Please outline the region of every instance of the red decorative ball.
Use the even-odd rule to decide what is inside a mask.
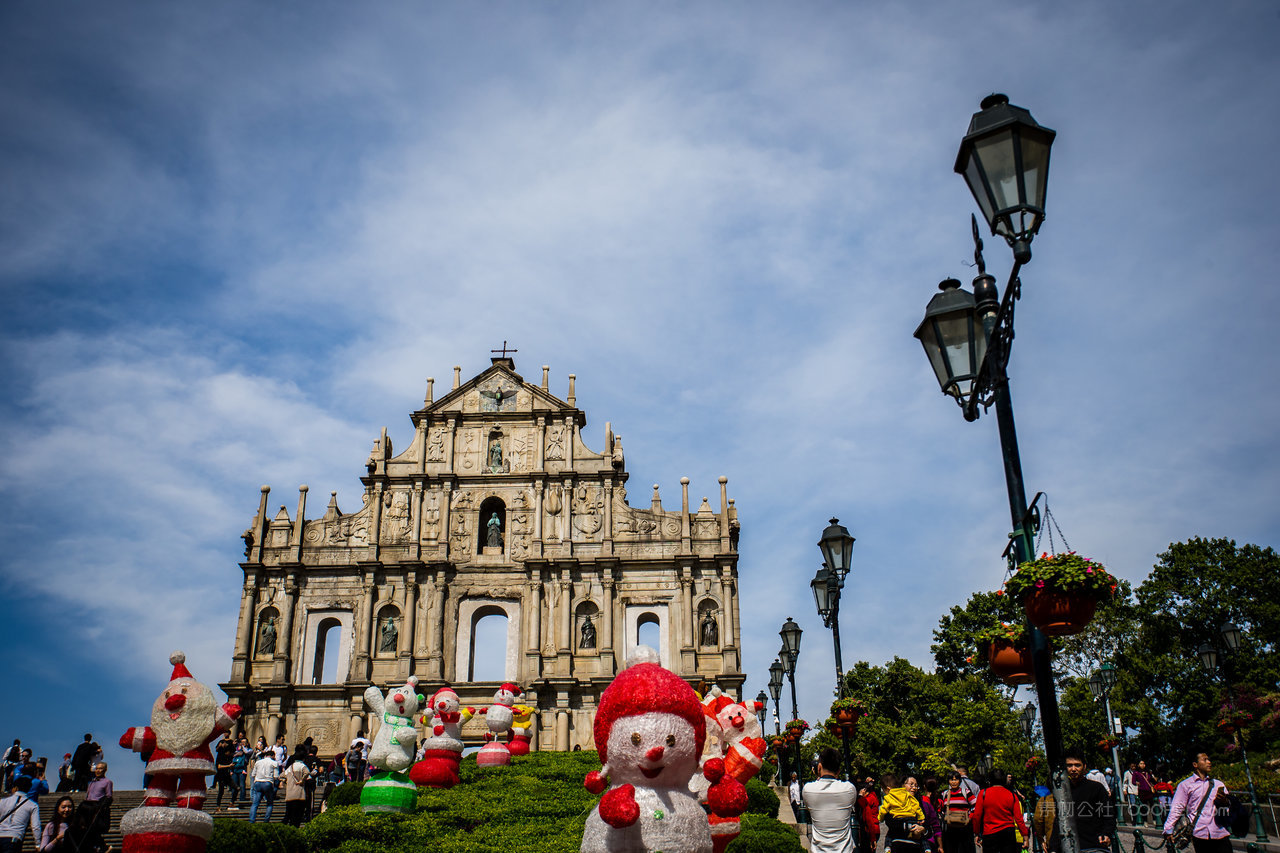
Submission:
[[[726,777],[709,789],[707,803],[713,812],[722,817],[729,817],[741,815],[746,809],[748,802],[748,796],[745,786],[732,777]]]
[[[597,795],[604,791],[607,786],[607,779],[597,771],[592,771],[584,778],[584,787],[591,793]]]

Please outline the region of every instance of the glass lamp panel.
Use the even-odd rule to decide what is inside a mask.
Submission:
[[[1226,622],[1220,628],[1220,633],[1228,650],[1233,652],[1238,650],[1242,639],[1242,632],[1233,622]]]
[[[828,570],[822,567],[810,583],[817,610],[820,616],[825,620],[830,612],[830,607],[828,591]]]
[[[1025,204],[1044,210],[1045,202],[1051,138],[1046,138],[1031,129],[1024,129],[1021,134],[1022,164],[1026,196]]]
[[[934,325],[941,345],[940,356],[945,365],[945,382],[943,373],[939,373],[939,379],[944,391],[958,397],[967,396],[980,359],[976,345],[973,311],[953,313],[934,318]],[[981,349],[985,350],[985,340]]]
[[[1006,128],[987,137],[974,141],[974,158],[980,160],[986,183],[996,213],[1021,205],[1022,200],[1019,195],[1014,133],[1012,128]]]
[[[1205,670],[1210,673],[1216,672],[1218,659],[1217,651],[1212,645],[1204,644],[1198,650],[1198,655]]]
[[[971,151],[964,173],[964,177],[981,209],[989,226],[994,228],[994,210],[991,199],[986,187],[978,161]]]
[[[1100,668],[1099,675],[1105,689],[1109,690],[1114,687],[1117,681],[1117,674],[1115,668],[1109,664],[1105,664]]]
[[[1104,687],[1102,677],[1096,673],[1088,680],[1088,686],[1095,699],[1101,697],[1104,691]]]

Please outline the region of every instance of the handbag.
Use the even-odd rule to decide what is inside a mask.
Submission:
[[[965,807],[958,810],[953,808],[953,800],[948,793],[947,805],[944,814],[944,824],[948,827],[968,827],[971,823],[971,814],[966,803]]]
[[[1185,850],[1192,842],[1194,828],[1207,802],[1215,787],[1214,780],[1210,779],[1210,784],[1198,807],[1194,818],[1189,820],[1184,812],[1175,824],[1174,829],[1170,836],[1170,842],[1175,850]]]

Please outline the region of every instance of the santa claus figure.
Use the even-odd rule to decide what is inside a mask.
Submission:
[[[241,713],[240,706],[228,703],[219,707],[210,688],[195,680],[185,666],[185,655],[179,650],[168,658],[174,667],[170,682],[153,704],[150,726],[129,728],[120,739],[120,746],[149,755],[146,773],[151,777],[143,805],[127,813],[121,821],[125,853],[197,853],[204,851],[212,830],[212,819],[202,811],[206,791],[205,776],[215,773],[210,743],[229,730]]]

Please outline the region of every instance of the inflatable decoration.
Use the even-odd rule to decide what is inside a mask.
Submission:
[[[485,735],[485,744],[476,755],[477,766],[482,767],[504,766],[510,764],[511,752],[507,746],[496,739],[510,730],[514,719],[513,707],[517,698],[522,692],[518,685],[508,682],[501,685],[494,697],[494,705],[479,712],[484,715],[489,730]]]
[[[364,812],[412,812],[417,800],[416,786],[405,771],[412,765],[416,746],[417,734],[413,719],[424,699],[416,690],[418,679],[411,675],[402,687],[390,689],[384,696],[376,686],[369,687],[364,693],[364,702],[382,721],[370,747],[369,762],[374,769],[373,775],[361,790],[360,803]]]
[[[533,720],[535,713],[535,707],[518,704],[512,706],[513,719],[508,745],[511,756],[521,756],[529,754],[532,735]]]
[[[602,693],[592,733],[604,767],[587,775],[584,784],[593,793],[605,793],[587,820],[580,850],[584,853],[626,853],[661,850],[667,853],[711,853],[713,846],[707,817],[690,787],[706,738],[706,720],[696,692],[682,679],[657,664],[657,652],[642,645],[628,660],[628,665]],[[741,783],[724,772],[724,761],[712,757],[702,767],[702,775],[711,783],[706,796],[711,809],[723,816],[744,811],[747,795]]]
[[[210,688],[194,679],[185,666],[185,654],[177,650],[168,659],[174,667],[169,684],[152,705],[151,726],[130,728],[120,738],[120,747],[150,754],[145,773],[151,777],[143,804],[125,814],[120,823],[125,853],[203,853],[213,828],[212,818],[202,811],[206,792],[205,776],[215,773],[210,743],[229,730],[242,711],[238,705],[227,703],[219,707]]]
[[[410,779],[419,786],[442,788],[451,788],[460,781],[458,770],[464,745],[461,739],[461,726],[474,715],[474,708],[463,708],[455,691],[446,686],[437,691],[432,697],[422,717],[422,723],[428,727],[428,735],[424,742],[423,757],[410,770]]]
[[[749,707],[721,694],[717,687],[703,704],[709,730],[714,731],[726,774],[744,785],[760,771],[767,745],[762,737],[763,733],[755,712],[763,706],[753,701]],[[723,853],[730,842],[740,834],[739,812],[726,811],[712,806],[708,817],[715,853]]]

